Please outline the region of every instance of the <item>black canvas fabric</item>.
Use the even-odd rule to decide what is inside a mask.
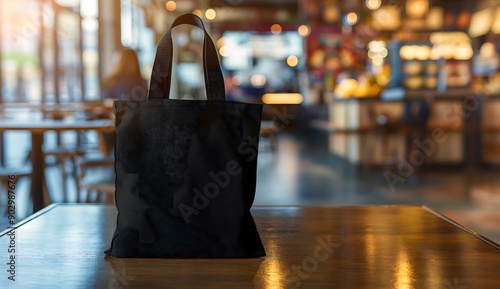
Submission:
[[[121,100],[114,103],[116,119],[116,141],[115,154],[117,225],[111,244],[106,254],[118,257],[200,258],[240,258],[265,256],[265,252],[250,211],[255,195],[257,155],[262,105],[226,101],[223,80],[216,49],[201,20],[197,16],[189,14],[178,17],[159,43],[151,79],[148,100]],[[181,24],[195,25],[205,32],[203,48],[205,81],[208,100],[181,100],[169,99],[172,59],[172,46],[171,29]]]

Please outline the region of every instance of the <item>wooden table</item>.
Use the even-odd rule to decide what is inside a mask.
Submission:
[[[107,100],[105,101],[90,101],[82,102],[60,103],[47,104],[45,103],[3,103],[1,107],[5,110],[31,110],[45,112],[74,112],[79,110],[88,111],[93,110],[97,108],[101,108],[112,109],[112,101]]]
[[[16,275],[15,288],[128,288],[354,288],[500,288],[500,246],[445,218],[426,207],[412,206],[320,207],[257,207],[252,210],[267,253],[267,257],[252,259],[123,259],[105,256],[103,251],[108,248],[116,223],[116,210],[114,206],[85,205],[51,205],[18,226],[15,231],[16,261]],[[6,261],[9,257],[7,251],[10,237],[4,231],[0,236],[0,284],[14,285],[8,278]]]
[[[103,131],[114,131],[114,122],[111,120],[59,120],[41,119],[32,121],[14,120],[0,121],[0,133],[9,130],[19,130],[30,131],[32,135],[32,144],[31,151],[32,171],[30,195],[32,200],[33,212],[37,212],[50,202],[47,194],[44,195],[45,170],[45,163],[42,149],[44,132],[49,131],[57,131],[57,132],[74,130],[77,131],[94,130]]]

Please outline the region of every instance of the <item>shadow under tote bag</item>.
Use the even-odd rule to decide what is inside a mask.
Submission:
[[[199,258],[240,258],[265,256],[265,252],[250,211],[255,195],[256,180],[257,150],[262,109],[262,105],[225,101],[224,83],[215,45],[206,31],[201,19],[190,13],[177,18],[159,43],[153,68],[148,100],[122,100],[114,102],[116,121],[115,171],[116,175],[116,204],[118,211],[117,226],[107,254],[118,257]],[[169,99],[172,63],[172,28],[182,24],[191,24],[204,30],[203,57],[207,100],[179,100]]]

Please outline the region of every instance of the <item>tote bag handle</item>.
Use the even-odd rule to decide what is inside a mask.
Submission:
[[[172,41],[172,29],[183,24],[187,24],[195,26],[203,30],[204,34],[203,49],[203,60],[205,83],[205,87],[208,100],[225,100],[225,91],[223,75],[220,66],[216,48],[213,41],[207,32],[201,19],[197,16],[193,14],[185,14],[178,17],[159,42],[153,67],[150,84],[148,99],[169,99],[171,82],[173,46]]]

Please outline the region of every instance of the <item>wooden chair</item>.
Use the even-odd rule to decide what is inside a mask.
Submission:
[[[78,174],[76,178],[77,186],[77,202],[80,202],[80,195],[83,190],[85,193],[85,202],[99,202],[103,195],[105,203],[114,203],[115,185],[114,162],[113,150],[116,139],[115,132],[103,132],[98,132],[99,144],[99,156],[90,157],[84,156],[78,158]],[[104,107],[100,104],[92,109],[85,112],[85,117],[87,120],[106,119],[113,119],[114,115],[110,109],[113,105]],[[104,174],[97,176],[92,176],[91,170],[104,170]]]
[[[7,202],[5,204],[5,208],[7,212],[8,206],[8,195],[9,187],[8,189],[9,181],[13,181],[17,184],[20,178],[27,177],[31,177],[31,172],[32,174],[31,167],[29,166],[25,166],[18,168],[14,168],[0,167],[0,191],[3,194],[5,187],[5,193]],[[14,175],[15,179],[13,180],[8,177],[11,176]],[[17,193],[17,189],[14,189],[16,193]]]
[[[77,159],[83,156],[84,152],[78,149],[61,147],[50,149],[44,149],[43,153],[45,159],[52,157],[56,159],[52,162],[46,162],[46,166],[58,166],[60,170],[61,174],[62,185],[63,193],[63,201],[65,204],[68,200],[68,195],[67,184],[68,176],[71,175],[75,180],[77,177]],[[68,173],[66,164],[69,162],[70,166],[69,175]]]
[[[86,195],[85,200],[86,203],[94,202],[99,202],[101,196],[105,195],[105,203],[114,203],[115,185],[114,163],[114,159],[110,158],[102,158],[94,159],[78,158],[77,195],[77,202],[80,202],[80,195],[81,191],[84,191]],[[102,170],[100,171],[103,172],[96,176],[94,173],[93,177],[90,172],[91,168],[95,171]],[[92,198],[93,193],[96,197]]]

